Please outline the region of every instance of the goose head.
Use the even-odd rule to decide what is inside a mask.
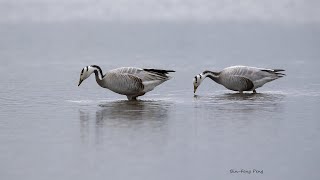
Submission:
[[[204,78],[203,75],[199,74],[197,75],[193,78],[194,92],[195,93],[197,89],[200,85]]]
[[[80,74],[80,78],[78,86],[80,86],[81,83],[86,79],[93,73],[95,69],[91,66],[87,66],[83,68]]]

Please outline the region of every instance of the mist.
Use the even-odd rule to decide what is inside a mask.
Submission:
[[[169,22],[189,21],[196,22],[256,22],[279,23],[293,24],[310,23],[320,23],[320,1],[312,0],[307,1],[297,0],[272,0],[266,1],[244,0],[240,1],[230,0],[160,0],[118,0],[116,1],[110,0],[14,0],[0,0],[0,23],[15,22],[58,22],[81,21],[85,20],[90,21],[98,21],[117,22],[121,21],[128,22],[148,22],[152,21]]]

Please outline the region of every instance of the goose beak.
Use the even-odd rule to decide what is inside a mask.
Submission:
[[[198,87],[194,86],[194,93],[195,93]]]
[[[83,80],[80,79],[78,86],[79,87]]]

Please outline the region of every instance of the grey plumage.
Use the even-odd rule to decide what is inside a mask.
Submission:
[[[252,91],[256,92],[256,89],[262,86],[266,83],[285,76],[285,74],[281,73],[285,70],[281,69],[270,69],[260,68],[245,66],[233,66],[224,69],[220,72],[205,71],[197,76],[196,76],[194,81],[195,91],[205,77],[208,77],[227,88],[228,89],[241,92],[246,91]]]
[[[135,97],[141,96],[148,92],[152,90],[157,86],[171,78],[168,74],[170,72],[176,72],[172,70],[148,69],[145,69],[133,67],[124,67],[111,70],[104,75],[103,75],[102,71],[100,67],[96,65],[93,65],[85,67],[82,73],[89,77],[91,73],[95,72],[96,81],[101,87],[106,88],[114,92],[119,94],[126,95],[130,101],[137,98]],[[86,76],[82,80],[80,76],[80,81],[79,86],[83,80],[87,78]],[[88,69],[88,71],[85,70]]]

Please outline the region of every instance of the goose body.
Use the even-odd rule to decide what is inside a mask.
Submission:
[[[227,89],[235,91],[239,91],[241,93],[244,91],[252,91],[256,94],[256,89],[260,87],[269,82],[282,77],[286,75],[282,73],[283,69],[270,69],[253,67],[245,66],[232,66],[226,68],[219,72],[205,71],[196,76],[195,77],[193,82],[194,84],[194,94],[202,81],[207,77],[211,78],[211,79],[227,88]]]
[[[170,79],[171,77],[167,75],[170,72],[176,72],[172,70],[148,69],[133,67],[123,67],[115,69],[108,71],[104,76],[100,67],[96,65],[86,66],[86,67],[82,69],[80,76],[79,87],[83,80],[89,77],[93,73],[95,73],[96,82],[102,87],[110,90],[114,92],[119,94],[126,95],[129,100],[135,100],[139,96],[141,96],[148,92],[153,90],[157,86]]]

